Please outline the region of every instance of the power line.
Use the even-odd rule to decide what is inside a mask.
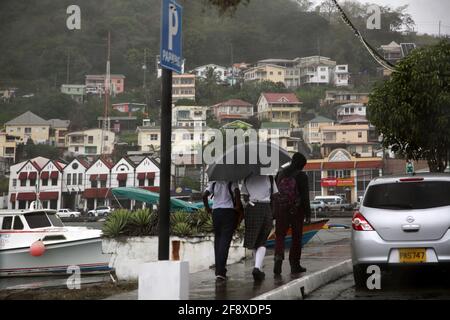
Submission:
[[[355,27],[347,16],[346,14],[337,2],[337,0],[332,0],[339,12],[340,12],[341,18],[344,22],[346,24],[351,28],[355,35],[363,44],[369,53],[374,59],[374,60],[386,69],[391,70],[389,71],[395,72],[397,71],[395,66],[393,64],[386,60],[369,44],[361,34],[359,30]]]

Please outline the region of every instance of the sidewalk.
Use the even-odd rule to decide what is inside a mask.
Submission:
[[[290,269],[289,262],[285,260],[283,266],[283,272],[281,276],[274,277],[273,272],[273,250],[268,250],[265,260],[264,270],[266,274],[265,280],[260,283],[255,283],[251,274],[253,267],[253,259],[249,259],[232,265],[227,266],[228,271],[227,274],[229,278],[226,282],[216,283],[214,276],[214,270],[208,270],[195,273],[190,275],[190,300],[245,300],[254,298],[286,284],[292,281],[312,274],[343,262],[350,259],[350,231],[341,229],[329,230],[324,229],[319,232],[303,249],[301,265],[307,268],[307,272],[298,276],[294,276],[290,274]],[[108,298],[107,300],[136,300],[138,295],[137,290],[114,296]]]

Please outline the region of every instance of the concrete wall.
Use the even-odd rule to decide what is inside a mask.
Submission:
[[[109,266],[115,268],[116,275],[119,280],[138,280],[139,265],[158,260],[158,237],[131,237],[116,240],[114,239],[103,239],[103,254],[113,254]],[[208,269],[214,265],[214,237],[206,236],[208,237],[186,238],[171,237],[170,246],[171,260],[189,261],[189,272],[193,273]],[[230,248],[228,260],[228,264],[236,263],[245,258],[247,252],[240,239],[234,239]],[[179,249],[177,249],[177,243],[179,240]]]

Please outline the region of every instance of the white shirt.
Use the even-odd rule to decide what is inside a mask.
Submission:
[[[212,209],[225,208],[234,208],[233,200],[232,200],[228,186],[230,182],[224,181],[212,181],[208,183],[206,190],[210,192],[208,193],[214,194],[213,200],[213,204]],[[239,188],[237,182],[232,182],[231,186],[231,190],[234,194],[235,189]],[[214,184],[214,190],[212,189]]]
[[[271,185],[269,176],[251,176],[244,181],[242,185],[241,192],[243,194],[249,195],[249,200],[252,202],[259,202],[270,203],[271,193]],[[277,193],[278,191],[275,180],[274,178],[273,185],[273,194]]]

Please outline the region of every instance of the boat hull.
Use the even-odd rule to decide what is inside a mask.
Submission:
[[[30,276],[54,274],[72,274],[78,266],[81,273],[102,273],[111,271],[109,264],[111,255],[102,253],[102,241],[100,237],[98,238],[84,239],[48,244],[45,245],[46,250],[42,256],[34,257],[29,252],[29,247],[0,250],[0,277],[11,276]],[[75,269],[68,270],[69,267],[75,267]]]
[[[308,224],[304,224],[303,229],[303,233],[301,241],[302,247],[309,242],[315,235],[319,231],[320,231],[329,220],[325,218],[324,220],[320,220],[312,222]],[[275,230],[272,230],[267,240],[266,245],[269,249],[275,247]],[[292,232],[291,228],[289,228],[286,235],[285,240],[285,248],[289,248],[292,243]]]

